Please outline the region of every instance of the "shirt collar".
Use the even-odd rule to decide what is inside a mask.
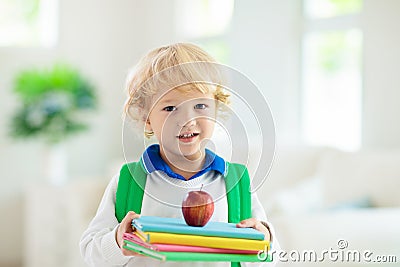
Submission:
[[[165,172],[168,176],[183,180],[187,180],[182,176],[172,171],[172,170],[165,162],[160,155],[160,146],[157,144],[153,144],[147,148],[143,154],[141,159],[143,163],[145,169],[148,174],[157,171],[161,171]],[[226,164],[225,160],[217,155],[211,151],[207,149],[205,149],[206,154],[206,158],[205,163],[203,167],[199,172],[192,176],[189,180],[198,177],[207,172],[213,170],[218,172],[225,176],[226,174]]]

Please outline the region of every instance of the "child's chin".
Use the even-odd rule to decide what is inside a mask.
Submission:
[[[197,150],[188,151],[182,150],[181,151],[182,155],[186,158],[192,160],[198,160],[196,159],[202,158],[203,153],[197,149]]]

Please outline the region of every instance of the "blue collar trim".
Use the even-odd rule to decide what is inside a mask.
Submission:
[[[162,171],[166,173],[170,177],[179,179],[186,180],[183,176],[172,171],[172,170],[165,162],[160,155],[160,146],[157,144],[153,144],[147,148],[143,154],[141,159],[143,163],[145,169],[148,174],[157,171]],[[225,160],[206,148],[206,158],[205,163],[203,167],[199,172],[192,176],[189,180],[196,178],[209,171],[213,170],[218,172],[225,176],[226,174],[226,164]]]

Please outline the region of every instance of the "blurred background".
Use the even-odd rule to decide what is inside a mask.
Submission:
[[[277,155],[270,177],[258,193],[285,249],[326,249],[335,245],[338,238],[345,238],[353,249],[361,249],[373,243],[378,254],[396,255],[400,262],[400,233],[396,226],[400,221],[400,201],[396,191],[400,184],[400,74],[400,31],[400,0],[190,0],[107,1],[47,0],[0,0],[0,166],[1,170],[0,205],[0,266],[84,266],[80,258],[78,244],[79,238],[96,209],[105,185],[124,160],[122,145],[122,110],[125,99],[124,84],[129,70],[145,52],[158,46],[175,42],[193,42],[204,48],[220,62],[236,68],[249,77],[260,89],[268,101],[275,119]],[[94,92],[90,95],[90,110],[72,110],[73,119],[81,119],[86,130],[55,141],[45,139],[53,134],[45,129],[43,137],[27,134],[14,139],[16,114],[27,106],[26,121],[38,121],[29,115],[36,104],[25,83],[19,84],[17,78],[25,70],[51,69],[58,62],[63,62],[74,68],[90,85]],[[51,106],[63,102],[53,96],[49,99]]]

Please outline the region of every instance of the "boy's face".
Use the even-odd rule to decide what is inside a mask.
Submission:
[[[146,124],[146,129],[154,131],[160,145],[160,153],[168,158],[176,158],[177,156],[184,157],[190,160],[197,160],[204,156],[203,151],[208,139],[210,139],[214,130],[216,110],[216,102],[212,93],[203,93],[191,85],[187,85],[171,90],[160,98],[155,100]]]

